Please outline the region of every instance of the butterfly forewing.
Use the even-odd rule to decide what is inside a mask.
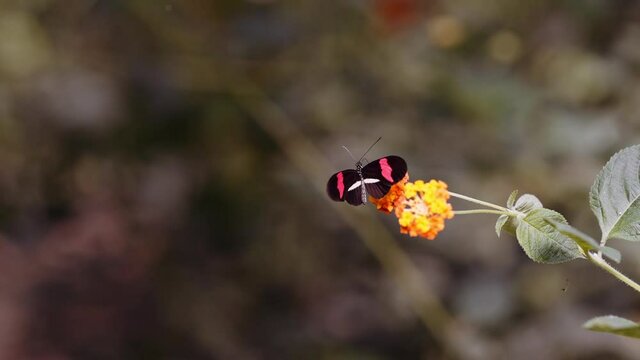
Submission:
[[[356,170],[348,169],[339,172],[331,176],[327,184],[327,192],[330,198],[335,201],[346,201],[353,205],[359,205],[362,203],[360,194],[360,185],[355,189],[350,190],[356,182],[360,182],[360,177]],[[357,192],[357,196],[353,195]]]
[[[392,185],[403,179],[407,171],[407,163],[400,157],[391,155],[371,162],[362,168],[363,175],[367,192],[372,196],[376,198],[380,198],[387,194]]]

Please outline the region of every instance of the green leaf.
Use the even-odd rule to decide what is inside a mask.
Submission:
[[[551,264],[555,264],[565,262],[582,256],[580,249],[576,243],[561,233],[548,222],[546,219],[566,224],[567,222],[562,215],[552,210],[543,208],[538,208],[530,211],[524,218],[520,219],[519,223],[516,229],[516,235],[519,243],[529,258],[537,262]]]
[[[501,231],[506,222],[509,220],[509,216],[504,214],[499,216],[495,225],[495,230],[498,237],[500,237]]]
[[[586,322],[583,326],[585,328],[592,331],[604,332],[636,338],[640,338],[640,324],[630,320],[613,315],[609,315],[607,316],[602,316],[594,318]]]
[[[518,190],[514,190],[510,195],[508,198],[507,203],[508,204],[506,204],[508,208],[512,209],[514,205],[518,194]]]
[[[533,195],[529,194],[525,194],[516,201],[516,198],[518,194],[518,190],[514,190],[510,195],[507,201],[507,207],[512,210],[516,210],[525,214],[536,208],[542,208],[542,203]],[[520,222],[519,217],[501,215],[496,222],[496,232],[499,238],[501,231],[505,231],[513,235],[516,235],[516,230]]]
[[[586,252],[593,250],[602,252],[606,256],[617,263],[619,263],[621,259],[621,255],[619,251],[613,248],[600,246],[597,241],[590,236],[567,224],[562,223],[549,219],[545,219],[549,223],[561,233],[571,239],[581,248]]]
[[[606,246],[601,246],[600,249],[603,255],[604,255],[613,261],[617,263],[621,263],[621,254],[619,250]]]
[[[617,238],[633,241],[640,241],[640,144],[622,150],[614,155],[600,172],[590,190],[590,206],[598,220],[604,239]]]
[[[535,209],[543,208],[543,206],[539,199],[535,196],[530,194],[523,194],[517,201],[512,209],[522,212],[527,213]]]
[[[498,219],[496,223],[496,231],[499,237],[500,231],[504,231],[510,234],[515,236],[516,232],[517,225],[519,221],[516,217],[504,215],[501,215]]]

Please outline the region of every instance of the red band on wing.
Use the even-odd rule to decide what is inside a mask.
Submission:
[[[383,158],[379,160],[379,161],[382,174],[383,177],[387,180],[392,183],[394,182],[392,175],[392,169],[388,162],[386,158]]]
[[[344,190],[344,185],[343,174],[344,173],[341,172],[337,173],[337,188],[338,188],[340,200],[341,199],[343,198]]]

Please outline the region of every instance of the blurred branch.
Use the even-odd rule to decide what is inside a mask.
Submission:
[[[417,316],[431,332],[433,337],[440,341],[446,349],[447,342],[446,335],[448,326],[451,322],[451,317],[434,293],[423,280],[422,275],[403,251],[396,243],[394,238],[386,228],[369,213],[358,211],[341,203],[326,201],[360,237],[365,244],[378,259],[387,273],[406,294]],[[239,77],[234,77],[226,85],[239,103],[267,133],[272,136],[292,162],[311,182],[315,191],[324,198],[325,194],[326,180],[332,168],[327,160],[314,144],[308,139],[290,118],[253,83]]]
[[[254,119],[278,144],[291,161],[308,179],[312,183],[312,187],[324,200],[325,196],[326,179],[332,168],[324,156],[287,115],[253,82],[247,78],[228,61],[216,62],[213,56],[205,56],[206,69],[217,69],[216,75],[222,77],[223,86]],[[447,330],[453,319],[434,293],[423,280],[421,273],[396,243],[392,234],[379,222],[363,211],[356,211],[347,206],[330,201],[326,201],[360,237],[364,243],[379,261],[397,286],[406,294],[415,313],[435,338],[443,345],[445,353],[452,350],[447,337]],[[194,39],[193,33],[163,26],[161,14],[150,15],[137,6],[131,6],[131,10],[138,14],[154,31],[169,32],[159,38],[177,38],[189,43],[200,42],[195,48],[204,48],[208,40]],[[219,81],[212,81],[217,86]],[[210,86],[211,81],[205,81]]]

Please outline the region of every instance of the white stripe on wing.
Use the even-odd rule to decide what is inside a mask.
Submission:
[[[362,182],[363,181],[356,181],[354,184],[349,187],[347,191],[351,191],[356,189],[361,186]],[[379,182],[381,180],[374,178],[368,178],[363,180],[365,184],[370,184]]]
[[[348,188],[348,191],[351,191],[359,187],[362,183],[361,181],[356,181],[353,185]]]

